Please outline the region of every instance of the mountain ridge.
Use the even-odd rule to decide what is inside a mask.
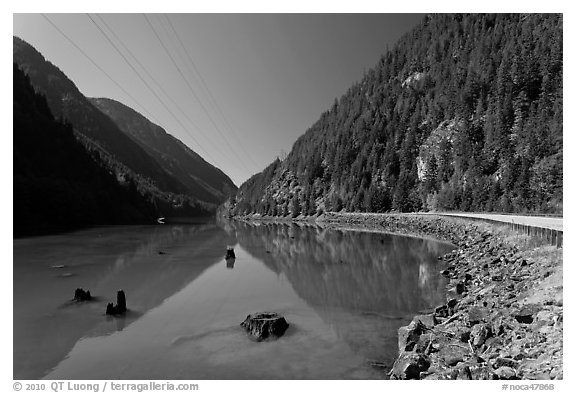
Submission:
[[[14,236],[42,234],[59,230],[97,224],[152,223],[157,215],[156,208],[138,193],[132,182],[124,186],[120,185],[109,171],[98,163],[77,139],[70,123],[57,121],[50,111],[45,97],[37,93],[31,85],[29,77],[14,63],[13,71],[14,159]]]
[[[51,110],[56,118],[66,118],[74,125],[75,129],[96,142],[109,152],[117,159],[136,172],[155,180],[160,189],[178,193],[183,191],[184,187],[173,179],[171,179],[155,161],[151,161],[142,148],[136,144],[122,132],[118,128],[110,118],[93,106],[70,79],[55,65],[46,59],[42,54],[29,44],[18,37],[13,38],[14,45],[13,52],[14,60],[29,77],[36,90],[44,94]]]
[[[160,126],[154,123],[132,108],[116,100],[103,97],[88,99],[91,103],[114,121],[122,131],[133,139],[138,144],[173,176],[190,189],[206,189],[207,192],[200,193],[197,191],[195,196],[208,202],[220,202],[236,190],[236,186],[220,169],[213,166],[207,162],[199,155],[174,136],[168,133]]]
[[[44,94],[51,110],[57,118],[65,118],[73,124],[75,131],[82,135],[81,139],[90,150],[98,150],[101,157],[105,157],[108,166],[117,173],[119,180],[129,177],[138,181],[141,190],[146,189],[150,194],[167,199],[174,199],[170,194],[181,195],[215,206],[237,188],[222,171],[208,163],[190,149],[181,145],[179,150],[185,150],[188,156],[192,155],[200,165],[187,165],[184,171],[180,170],[179,177],[172,174],[166,160],[158,160],[150,146],[122,129],[117,123],[80,92],[72,80],[67,77],[64,72],[45,58],[39,51],[23,40],[13,36],[13,52],[14,60],[29,76],[36,90]],[[131,107],[123,106],[136,113]],[[174,159],[169,163],[174,165]],[[213,181],[206,181],[207,177]],[[191,176],[199,179],[190,179]]]
[[[370,212],[436,210],[539,212],[557,213],[562,211],[563,142],[562,137],[562,14],[517,14],[477,15],[441,14],[426,16],[419,25],[402,37],[359,82],[354,84],[297,140],[284,160],[277,159],[263,171],[247,180],[227,203],[228,214],[239,215],[254,213],[275,216],[315,215],[325,211],[365,211]]]

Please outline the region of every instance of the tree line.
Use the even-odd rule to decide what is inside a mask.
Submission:
[[[117,168],[106,165],[106,157],[94,149],[88,149],[75,134],[71,123],[64,119],[56,119],[51,112],[45,97],[34,90],[27,75],[14,62],[13,69],[13,172],[14,199],[13,214],[15,236],[32,235],[98,224],[153,224],[160,215],[209,215],[208,210],[187,197],[169,194],[155,195],[147,191],[155,188],[147,186],[147,179],[134,176]]]
[[[562,14],[488,14],[476,15],[442,14],[428,16],[381,57],[380,61],[331,106],[295,143],[292,150],[284,160],[277,159],[264,170],[244,183],[228,204],[231,214],[256,213],[279,216],[313,215],[325,211],[350,211],[369,212],[439,210],[562,213],[563,149],[562,127],[563,89]]]

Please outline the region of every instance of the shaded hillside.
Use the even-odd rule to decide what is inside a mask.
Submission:
[[[161,127],[151,122],[138,112],[117,101],[105,98],[91,98],[90,102],[113,120],[120,129],[135,141],[173,177],[186,187],[188,194],[203,201],[213,203],[219,203],[236,190],[236,186],[222,171],[208,163],[179,140],[169,134]]]
[[[17,37],[13,37],[13,60],[29,76],[34,88],[45,95],[48,105],[55,117],[67,119],[74,125],[74,129],[83,135],[100,149],[109,154],[111,160],[117,161],[135,173],[151,179],[160,190],[178,193],[186,192],[186,187],[172,177],[134,141],[119,129],[117,125],[107,116],[91,104],[89,100],[79,91],[75,85],[59,68],[48,61],[34,47]]]
[[[35,93],[27,76],[14,64],[13,80],[14,88],[13,106],[14,124],[13,136],[14,168],[14,235],[43,232],[50,227],[130,222],[151,222],[154,216],[153,210],[136,191],[133,185],[121,187],[113,176],[100,167],[76,139],[70,124],[56,121],[52,115],[44,97]]]
[[[554,14],[500,14],[496,15],[429,15],[380,59],[377,65],[366,73],[360,82],[355,84],[298,139],[284,161],[278,160],[243,184],[228,205],[231,214],[310,215],[325,211],[368,211],[372,212],[434,210],[527,212],[562,212],[563,147],[562,131],[563,91],[562,15]]]
[[[14,236],[44,233],[52,230],[99,224],[153,223],[159,215],[208,215],[204,208],[183,204],[177,208],[170,202],[155,200],[141,194],[133,181],[128,180],[120,184],[115,175],[102,165],[98,155],[87,150],[76,138],[71,123],[57,121],[52,114],[44,96],[35,92],[27,75],[14,64],[13,77],[13,114],[14,120],[13,135],[14,171]]]

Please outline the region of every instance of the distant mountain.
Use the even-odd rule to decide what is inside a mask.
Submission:
[[[370,212],[436,210],[531,212],[562,213],[563,185],[563,18],[561,14],[507,14],[485,15],[440,14],[425,17],[420,24],[407,34],[384,56],[298,139],[285,159],[276,161],[241,185],[235,196],[224,205],[232,215],[255,213],[277,216],[313,215],[325,211],[366,211]]]
[[[211,165],[180,141],[133,109],[115,100],[104,98],[91,98],[90,102],[113,120],[121,130],[132,138],[172,176],[187,188],[187,193],[201,200],[208,202],[219,203],[238,189],[230,179],[220,170]]]
[[[13,77],[13,108],[14,198],[13,215],[15,236],[39,234],[64,229],[97,224],[113,224],[154,223],[160,212],[171,212],[172,206],[161,201],[153,203],[138,192],[134,183],[130,181],[123,185],[119,184],[115,176],[106,168],[99,164],[97,158],[82,145],[75,136],[71,123],[57,121],[52,114],[44,96],[35,92],[27,75],[14,64]],[[206,215],[206,210],[188,207],[186,215]]]
[[[14,61],[29,77],[35,89],[45,95],[49,107],[56,118],[64,118],[72,124],[80,140],[114,171],[121,182],[130,179],[136,182],[139,191],[181,206],[183,199],[192,198],[214,206],[221,202],[235,187],[229,178],[220,171],[204,161],[190,150],[183,147],[179,149],[178,156],[185,158],[185,162],[181,164],[175,159],[164,156],[174,149],[163,150],[160,145],[171,137],[161,135],[150,123],[139,118],[135,127],[131,121],[123,121],[123,116],[130,111],[111,111],[116,114],[124,114],[117,119],[126,127],[124,131],[108,116],[79,91],[75,85],[59,68],[48,61],[34,47],[17,37],[13,37],[13,53]],[[145,128],[141,130],[137,129],[141,124]],[[147,137],[143,136],[149,132],[153,132]],[[205,178],[213,178],[209,183]],[[186,155],[180,151],[186,149]],[[136,134],[141,136],[135,139]]]
[[[57,67],[48,61],[30,45],[17,37],[13,37],[13,55],[14,61],[30,78],[34,88],[45,95],[49,106],[53,114],[58,118],[66,118],[74,125],[75,129],[110,154],[115,159],[119,161],[135,172],[153,180],[161,190],[179,193],[185,191],[185,187],[167,174],[155,160],[151,160],[149,155],[136,143],[118,128],[114,122],[91,104],[89,100],[80,92],[72,81]]]
[[[44,96],[35,91],[28,76],[14,62],[13,77],[13,179],[14,186],[13,227],[15,236],[35,235],[93,225],[128,224],[154,224],[159,216],[174,217],[198,217],[210,215],[210,209],[194,200],[178,195],[153,193],[149,187],[142,192],[139,177],[119,179],[102,157],[99,151],[87,148],[75,132],[71,123],[55,119]]]

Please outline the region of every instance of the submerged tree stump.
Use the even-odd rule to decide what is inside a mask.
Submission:
[[[234,249],[232,247],[228,247],[227,250],[226,254],[225,259],[236,259]]]
[[[258,341],[264,340],[268,338],[278,338],[282,336],[288,328],[290,326],[282,315],[272,312],[262,312],[248,315],[241,325],[252,337]]]
[[[89,290],[86,291],[85,292],[83,288],[78,288],[75,290],[74,301],[79,302],[89,301],[92,300],[92,297]]]
[[[108,315],[115,315],[122,314],[126,313],[127,309],[126,304],[126,298],[125,294],[123,290],[119,290],[117,294],[117,303],[115,306],[112,302],[107,304],[106,313]]]

